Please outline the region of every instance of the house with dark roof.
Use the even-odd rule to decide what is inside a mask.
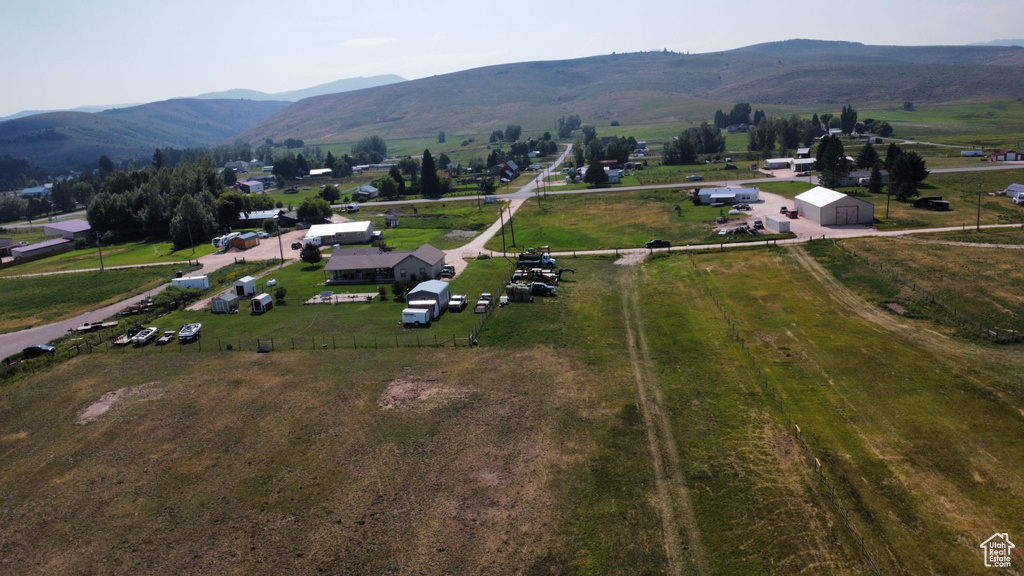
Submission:
[[[264,221],[268,219],[272,219],[277,220],[284,210],[280,209],[274,209],[270,210],[263,210],[239,213],[238,221],[244,226],[253,227],[261,227]]]
[[[89,238],[91,231],[91,225],[85,220],[75,219],[63,221],[44,225],[44,236],[58,236],[72,241],[79,238]]]
[[[379,197],[379,189],[369,184],[364,184],[357,187],[352,194],[352,200],[358,202],[364,201]]]
[[[334,250],[325,268],[329,275],[328,284],[369,284],[390,283],[396,281],[414,282],[439,278],[445,259],[445,253],[426,243],[415,251],[397,251],[385,252],[375,248],[367,248]]]

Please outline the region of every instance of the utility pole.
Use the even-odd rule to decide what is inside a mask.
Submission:
[[[283,243],[281,237],[281,232],[280,225],[275,219],[275,224],[277,224],[276,232],[279,244],[279,248],[280,252],[281,260],[280,266],[283,267]]]
[[[508,206],[509,216],[509,222],[513,245],[513,246],[517,246],[514,233],[514,227],[511,209],[511,205]]]
[[[504,257],[506,254],[505,236],[504,227],[504,222],[503,218],[504,212],[504,207],[499,207],[499,217],[501,222],[502,240],[503,244],[503,248],[502,252]]]
[[[978,185],[978,192],[977,215],[977,219],[976,230],[980,232],[980,221],[982,198],[982,185],[980,182]]]
[[[102,253],[100,238],[99,234],[97,232],[96,239],[96,243],[99,254],[100,266],[101,273],[104,269]]]

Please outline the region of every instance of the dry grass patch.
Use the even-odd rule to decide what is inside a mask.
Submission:
[[[0,573],[180,574],[185,573],[459,573],[516,574],[567,568],[582,551],[574,541],[577,495],[563,488],[586,480],[595,444],[588,430],[614,413],[591,388],[602,374],[542,347],[514,351],[401,349],[384,352],[302,352],[269,354],[166,355],[127,360],[117,354],[80,357],[0,390]]]

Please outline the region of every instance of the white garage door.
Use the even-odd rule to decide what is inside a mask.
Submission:
[[[859,207],[857,206],[841,206],[836,208],[836,225],[850,225],[858,223]]]

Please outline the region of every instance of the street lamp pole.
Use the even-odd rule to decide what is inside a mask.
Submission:
[[[283,266],[283,244],[281,236],[280,224],[275,221],[277,225],[276,232],[278,238],[281,261],[280,265]]]

